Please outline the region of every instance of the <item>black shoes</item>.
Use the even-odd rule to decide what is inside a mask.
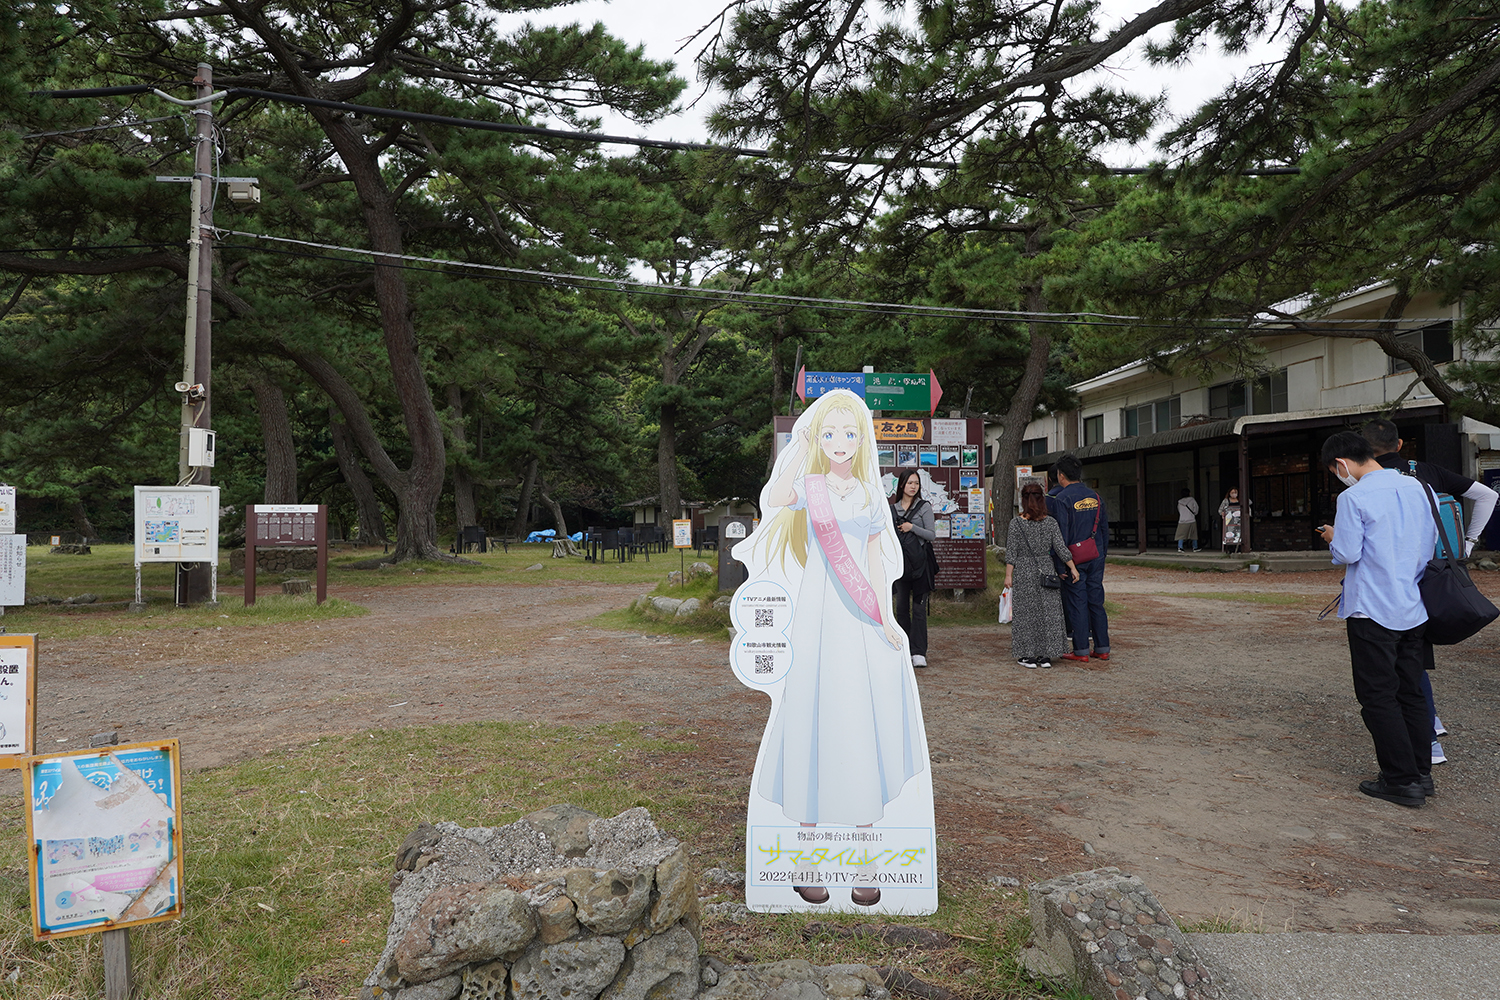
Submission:
[[[1418,808],[1424,805],[1426,795],[1423,784],[1419,782],[1403,785],[1388,784],[1384,778],[1380,778],[1360,782],[1359,789],[1364,794],[1410,808]]]
[[[1432,774],[1420,775],[1420,782],[1423,792],[1426,797],[1431,797],[1435,796],[1435,786]]]

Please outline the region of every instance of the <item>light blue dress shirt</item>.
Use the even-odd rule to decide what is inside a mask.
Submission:
[[[1425,622],[1428,617],[1417,586],[1436,547],[1436,528],[1425,492],[1417,479],[1387,468],[1366,474],[1339,495],[1331,551],[1333,562],[1347,565],[1339,607],[1339,618],[1364,616],[1391,630],[1407,630]]]

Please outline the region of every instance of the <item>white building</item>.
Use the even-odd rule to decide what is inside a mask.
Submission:
[[[1025,434],[1020,462],[1045,470],[1068,450],[1083,460],[1086,480],[1104,496],[1111,521],[1111,542],[1124,551],[1175,546],[1176,502],[1185,487],[1200,501],[1200,535],[1210,547],[1218,544],[1218,507],[1229,488],[1248,483],[1252,507],[1246,547],[1262,551],[1312,548],[1312,526],[1332,520],[1337,482],[1318,466],[1317,454],[1328,435],[1381,415],[1396,422],[1406,443],[1402,456],[1434,462],[1485,482],[1500,474],[1500,427],[1453,417],[1406,365],[1388,357],[1373,341],[1290,331],[1258,340],[1265,353],[1252,377],[1225,366],[1206,382],[1193,375],[1168,373],[1141,361],[1073,385],[1080,407],[1032,421]],[[1418,296],[1404,312],[1401,337],[1420,347],[1441,371],[1462,352],[1449,338],[1460,306],[1441,306],[1435,296]],[[1312,324],[1329,321],[1381,321],[1395,291],[1388,284],[1356,292],[1306,318]]]

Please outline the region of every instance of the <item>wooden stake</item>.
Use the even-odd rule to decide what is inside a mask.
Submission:
[[[103,932],[103,954],[105,974],[105,1000],[129,1000],[133,989],[129,928],[120,928]]]

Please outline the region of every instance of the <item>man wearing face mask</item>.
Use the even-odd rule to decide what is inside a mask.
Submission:
[[[1395,424],[1386,419],[1376,419],[1365,423],[1360,432],[1371,445],[1376,459],[1383,467],[1410,474],[1436,491],[1471,500],[1473,504],[1462,553],[1464,559],[1471,555],[1496,506],[1497,493],[1489,487],[1437,465],[1426,462],[1409,463],[1398,454],[1404,443]],[[1429,674],[1435,664],[1432,644],[1423,641],[1424,665],[1421,681],[1434,728],[1431,750],[1433,764],[1445,763],[1448,759],[1437,737],[1447,733],[1437,714]]]
[[[1427,617],[1417,585],[1433,552],[1437,535],[1425,492],[1417,480],[1381,466],[1365,438],[1349,430],[1332,435],[1322,447],[1322,464],[1348,488],[1338,495],[1335,524],[1321,526],[1318,534],[1329,543],[1333,562],[1346,565],[1338,614],[1346,623],[1355,694],[1374,744],[1380,777],[1359,783],[1362,793],[1408,807],[1420,807],[1433,792],[1430,749],[1431,721],[1419,681],[1423,667],[1422,636]]]

